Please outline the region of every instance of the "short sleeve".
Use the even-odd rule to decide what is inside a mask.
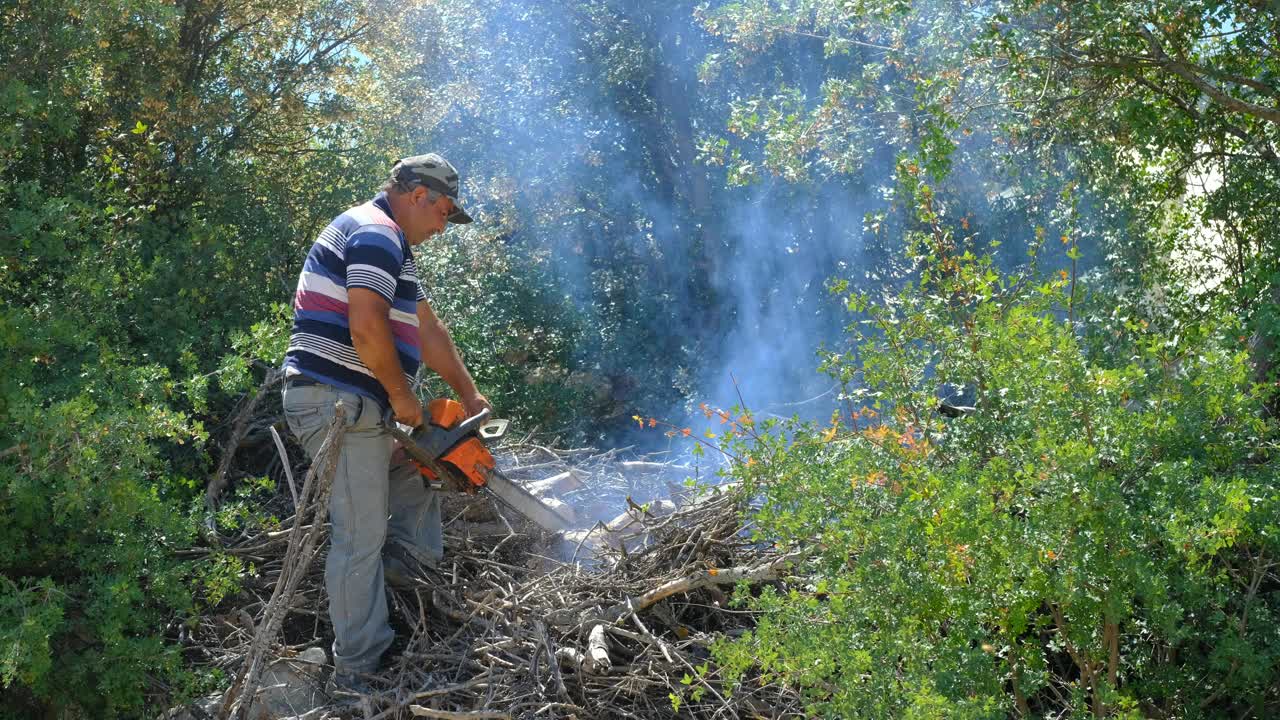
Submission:
[[[359,228],[348,240],[345,255],[346,263],[346,289],[362,288],[374,291],[390,303],[394,302],[398,278],[404,261],[404,256],[400,241],[393,229],[376,225],[369,225]]]
[[[416,296],[418,302],[427,301],[427,297],[419,281],[416,285],[417,285]]]

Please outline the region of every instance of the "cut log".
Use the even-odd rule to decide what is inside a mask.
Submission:
[[[608,647],[604,624],[598,624],[593,627],[589,635],[587,656],[583,668],[589,673],[599,673],[606,672],[613,666],[608,653]]]
[[[623,473],[684,473],[689,470],[688,466],[682,465],[676,465],[647,461],[625,461],[618,464]]]
[[[526,484],[525,488],[542,499],[551,496],[559,496],[583,486],[583,472],[576,469],[571,469],[553,476]]]

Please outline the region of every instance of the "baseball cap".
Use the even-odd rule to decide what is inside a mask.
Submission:
[[[463,208],[459,200],[459,176],[455,167],[438,154],[430,153],[404,158],[397,162],[391,172],[391,179],[407,187],[421,185],[451,198],[455,211],[446,219],[452,223],[461,224],[472,223],[472,218]]]

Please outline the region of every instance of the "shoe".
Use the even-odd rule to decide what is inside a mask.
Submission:
[[[436,566],[434,559],[426,557],[421,553],[415,553],[396,541],[389,541],[384,548],[383,557],[384,577],[389,584],[398,589],[409,589],[421,583],[430,581],[429,571],[434,571]]]
[[[365,679],[363,673],[343,671],[335,669],[326,686],[326,693],[332,697],[339,696],[370,696],[376,694],[371,685]]]

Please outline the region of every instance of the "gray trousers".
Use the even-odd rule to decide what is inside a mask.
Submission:
[[[393,463],[394,442],[381,428],[382,407],[372,399],[326,385],[287,386],[283,394],[283,408],[290,429],[314,461],[334,416],[334,405],[340,400],[345,406],[347,427],[336,467],[330,504],[331,542],[325,568],[325,584],[329,599],[329,611],[335,636],[333,648],[335,667],[341,672],[373,672],[395,636],[389,624],[383,565],[384,544],[390,539],[420,561],[433,564],[443,556],[443,544],[439,494],[427,488],[417,469],[399,453]]]

